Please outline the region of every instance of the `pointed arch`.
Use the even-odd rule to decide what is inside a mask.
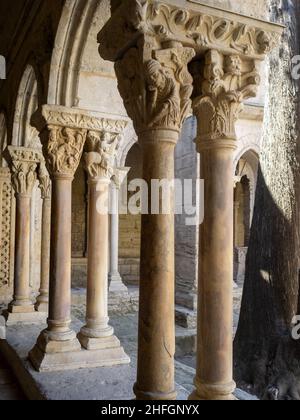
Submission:
[[[19,86],[18,95],[16,101],[15,111],[13,125],[12,144],[16,146],[22,146],[27,147],[40,148],[41,146],[37,131],[30,123],[31,117],[38,108],[39,105],[38,100],[38,84],[34,69],[31,65],[28,65],[24,72]]]
[[[61,105],[71,107],[76,106],[78,85],[80,73],[80,67],[85,44],[87,42],[89,31],[93,17],[101,1],[97,0],[88,1],[84,0],[66,0],[62,14],[56,37],[55,46],[52,57],[48,95],[48,103],[52,105]]]

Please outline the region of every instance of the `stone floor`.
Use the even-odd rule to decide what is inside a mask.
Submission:
[[[122,343],[125,350],[131,359],[131,366],[118,368],[115,375],[119,375],[123,368],[124,374],[130,376],[129,381],[122,384],[121,389],[120,399],[131,399],[132,382],[134,381],[137,358],[137,347],[138,319],[137,312],[132,312],[126,310],[122,314],[112,311],[110,318],[111,325],[115,328],[115,332]],[[177,337],[176,344],[176,381],[179,392],[180,399],[185,399],[189,393],[193,390],[193,380],[195,373],[195,367],[196,363],[195,354],[195,331],[190,331],[177,326],[176,333]],[[4,363],[0,355],[0,400],[20,400],[25,399],[21,392],[8,368]],[[65,379],[61,375],[53,374],[49,374],[49,380],[45,381],[56,386],[56,380],[60,380],[65,390],[66,396],[71,399],[72,385],[76,379],[72,373],[64,373]],[[73,314],[79,321],[84,322],[85,314],[84,296],[78,292],[73,302],[72,310]],[[234,326],[233,335],[235,334],[239,315],[242,292],[242,288],[234,288]],[[81,370],[80,378],[80,382],[85,382],[85,399],[87,399],[89,391],[91,375],[91,371],[87,370]],[[107,374],[107,379],[106,383],[113,387],[119,386],[118,382],[112,380],[109,368],[102,368],[101,378]],[[243,400],[256,399],[241,391],[237,391],[238,398]],[[99,381],[96,373],[93,384],[93,388],[101,388],[102,382]],[[60,397],[55,394],[55,390],[50,390],[51,400]],[[95,392],[91,394],[91,399],[98,399]]]

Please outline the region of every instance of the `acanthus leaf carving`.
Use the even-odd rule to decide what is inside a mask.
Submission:
[[[243,101],[249,98],[256,96],[258,87],[260,83],[260,77],[256,61],[250,62],[251,70],[243,70],[243,63],[239,55],[224,56],[216,50],[211,50],[206,55],[204,71],[204,77],[202,81],[202,94],[195,99],[193,104],[196,115],[199,115],[198,122],[198,141],[221,139],[223,138],[236,139],[235,124],[239,116],[243,109]]]
[[[124,58],[116,63],[116,71],[118,79],[120,93],[122,97],[129,116],[133,121],[137,132],[153,128],[161,128],[179,130],[185,118],[191,111],[191,99],[193,79],[189,73],[187,66],[194,56],[193,49],[183,47],[180,43],[174,47],[151,51],[147,51],[148,55],[153,58],[148,59],[144,59],[141,50],[137,48],[132,48],[125,54]],[[146,48],[150,49],[147,44]]]
[[[87,151],[85,154],[85,166],[88,173],[91,179],[104,178],[111,179],[114,173],[114,163],[117,151],[121,138],[119,134],[115,134],[104,131],[105,132],[94,132],[92,131],[88,133],[87,140]]]

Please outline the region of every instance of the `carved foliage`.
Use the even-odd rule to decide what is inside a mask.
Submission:
[[[187,66],[195,54],[193,50],[180,46],[173,48],[160,50],[152,52],[153,59],[143,60],[142,55],[139,49],[133,48],[126,53],[124,58],[116,63],[116,72],[118,77],[119,89],[129,116],[133,120],[136,131],[142,131],[151,128],[163,128],[179,130],[183,121],[191,110],[192,78],[188,71]]]
[[[260,77],[255,62],[252,62],[252,71],[243,71],[243,64],[240,57],[236,55],[224,57],[222,54],[215,50],[211,50],[206,54],[206,58],[204,70],[204,76],[201,87],[203,94],[194,100],[194,107],[195,113],[199,116],[198,121],[198,133],[201,140],[227,138],[235,139],[235,124],[243,108],[243,101],[248,98],[256,96],[258,87],[260,82]]]
[[[258,58],[262,57],[272,49],[278,42],[281,34],[261,27],[254,22],[252,26],[246,23],[244,19],[233,20],[230,16],[222,17],[218,14],[214,15],[207,14],[207,10],[202,12],[191,9],[177,7],[154,0],[124,0],[123,5],[99,34],[100,52],[104,58],[113,60],[116,55],[121,43],[127,45],[140,33],[151,35],[162,41],[176,40],[200,50],[214,48],[243,54]]]
[[[114,173],[114,162],[116,154],[117,149],[119,145],[120,139],[120,135],[107,132],[92,132],[92,131],[88,133],[87,140],[87,151],[85,154],[85,166],[90,178],[97,178],[104,177],[110,179]]]
[[[218,48],[230,48],[239,53],[250,55],[264,55],[271,50],[278,40],[280,35],[277,36],[274,34],[266,32],[259,28],[249,26],[245,24],[218,17],[206,15],[206,14],[180,9],[156,2],[149,2],[148,14],[148,18],[152,23],[153,32],[163,35],[167,38],[174,36],[185,37],[193,40],[198,46]]]

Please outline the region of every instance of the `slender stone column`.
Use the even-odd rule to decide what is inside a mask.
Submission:
[[[192,79],[187,70],[187,65],[194,55],[194,50],[183,47],[180,43],[171,42],[159,50],[151,51],[147,42],[141,49],[130,49],[116,65],[119,88],[129,115],[133,120],[143,152],[143,177],[150,189],[153,180],[174,182],[174,150],[179,136],[179,132],[183,121],[190,111],[190,96],[192,92]],[[140,400],[171,400],[176,398],[174,378],[175,330],[175,311],[174,216],[174,192],[172,188],[158,200],[169,210],[164,214],[161,205],[158,214],[142,214],[142,223],[139,322],[138,357],[137,381],[134,387],[135,396]],[[149,213],[155,204],[149,191]]]
[[[48,327],[39,337],[36,345],[29,355],[31,361],[37,370],[68,369],[68,363],[74,363],[73,357],[69,358],[63,354],[80,351],[81,347],[75,332],[70,328],[71,320],[71,219],[72,185],[74,174],[79,164],[87,134],[87,130],[79,128],[65,126],[61,124],[74,123],[74,119],[70,116],[52,112],[45,117],[55,118],[54,122],[46,127],[42,132],[42,140],[44,148],[44,152],[52,182],[52,213],[50,259],[50,282]]]
[[[110,261],[109,284],[109,291],[115,293],[129,293],[127,288],[122,281],[121,276],[119,272],[119,189],[121,184],[123,180],[119,179],[121,174],[119,174],[120,171],[114,175],[111,185],[111,196],[110,237]]]
[[[32,119],[32,124],[39,130],[43,148],[43,152],[52,183],[51,245],[50,250],[50,276],[49,309],[48,327],[40,335],[35,346],[29,355],[29,359],[38,371],[52,371],[109,365],[114,363],[114,355],[110,360],[109,355],[115,351],[111,348],[97,352],[83,350],[75,332],[71,327],[71,229],[72,183],[74,176],[79,164],[87,137],[93,152],[87,156],[97,165],[105,164],[107,155],[111,147],[105,140],[100,148],[96,133],[103,132],[108,126],[114,133],[114,138],[119,136],[127,125],[126,121],[117,121],[92,115],[88,112],[69,108],[45,105],[35,113]],[[98,321],[98,305],[104,302],[94,300],[94,292],[99,297],[98,290],[104,291],[100,279],[96,275],[101,274],[96,256],[101,260],[102,255],[99,251],[99,243],[106,243],[106,254],[108,237],[105,240],[105,226],[99,226],[97,218],[91,225],[90,236],[91,243],[89,253],[92,257],[89,269],[93,276],[94,283],[88,289],[88,301],[89,319]],[[90,207],[90,216],[96,218],[95,205]],[[91,186],[90,197],[97,198],[96,191]],[[97,174],[91,173],[91,178],[97,178]],[[107,260],[106,262],[106,289],[107,287]],[[105,313],[102,306],[99,313]],[[96,322],[88,325],[96,326]],[[116,345],[118,352],[121,347]],[[101,233],[95,236],[95,232]]]
[[[48,313],[49,293],[49,281],[50,259],[50,241],[51,219],[51,181],[44,163],[43,161],[40,166],[39,172],[39,176],[40,186],[42,197],[43,202],[42,209],[42,216],[41,261],[41,281],[39,293],[41,294],[37,297],[36,310],[40,312],[44,312]]]
[[[235,387],[233,379],[233,261],[233,193],[234,189],[233,170],[233,161],[236,145],[235,124],[242,109],[242,100],[256,95],[257,87],[260,79],[254,62],[243,63],[238,55],[225,57],[216,50],[211,50],[206,55],[203,81],[201,87],[202,95],[194,100],[194,108],[198,121],[198,136],[196,141],[198,150],[201,155],[201,176],[205,184],[205,215],[200,234],[199,278],[198,332],[197,371],[195,381],[196,389],[190,399],[203,400],[232,400]]]
[[[87,147],[88,152],[85,155],[86,168],[89,176],[89,201],[88,252],[88,269],[87,302],[86,325],[82,328],[78,337],[83,347],[88,350],[98,350],[97,362],[101,363],[101,350],[105,350],[102,355],[104,366],[109,359],[109,365],[118,364],[129,363],[129,359],[120,345],[119,340],[115,337],[113,328],[108,324],[109,320],[108,313],[108,249],[109,227],[109,188],[113,171],[112,166],[116,147],[120,139],[119,135],[114,135],[104,132],[89,132],[88,136]]]
[[[36,171],[39,160],[39,155],[36,151],[29,149],[13,147],[7,147],[11,160],[13,186],[16,194],[16,217],[15,240],[15,260],[14,291],[13,300],[8,307],[7,320],[7,324],[13,324],[17,322],[33,322],[38,321],[31,295],[30,284],[30,225],[31,199],[32,193],[37,177]]]

